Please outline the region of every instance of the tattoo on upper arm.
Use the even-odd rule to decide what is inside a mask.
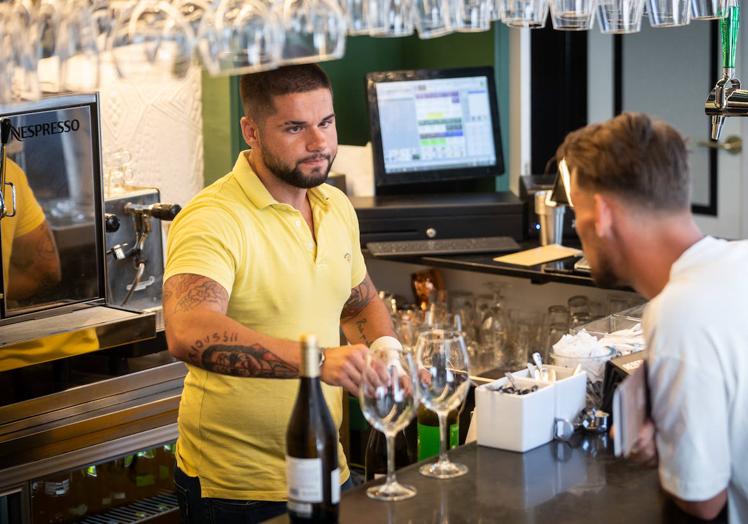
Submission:
[[[363,282],[358,286],[352,289],[351,295],[343,307],[341,315],[341,320],[348,320],[354,318],[363,311],[366,307],[376,296],[375,288],[374,287],[369,276],[367,275]]]
[[[225,332],[221,334],[216,332],[205,338],[196,341],[189,351],[188,358],[190,362],[210,371],[235,376],[261,378],[293,378],[298,376],[298,368],[280,358],[270,350],[259,344],[244,346],[230,343],[238,341],[238,334]]]
[[[225,313],[228,303],[228,294],[222,286],[213,280],[199,275],[187,274],[178,275],[168,279],[164,286],[163,299],[165,306],[175,313],[190,311],[201,306],[207,306]]]

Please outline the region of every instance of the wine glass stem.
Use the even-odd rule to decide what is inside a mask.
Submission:
[[[391,484],[395,482],[395,435],[386,435],[387,457],[387,470],[386,483],[387,485]]]
[[[447,454],[448,436],[447,418],[447,414],[443,412],[438,412],[438,416],[440,428],[440,446],[439,463],[448,462]]]

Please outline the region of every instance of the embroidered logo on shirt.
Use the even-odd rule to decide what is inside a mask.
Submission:
[[[349,253],[345,253],[344,257],[346,261],[350,263],[351,261],[351,254]]]

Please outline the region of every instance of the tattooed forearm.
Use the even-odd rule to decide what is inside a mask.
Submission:
[[[209,346],[203,350],[200,357],[201,365],[206,370],[229,375],[245,377],[266,378],[293,378],[298,376],[298,368],[283,360],[266,348],[258,344],[247,346],[215,344]]]
[[[341,315],[341,321],[349,320],[355,317],[361,313],[376,296],[375,289],[368,274],[363,282],[358,286],[352,289],[351,295],[348,300],[344,305]]]
[[[363,343],[367,345],[371,345],[371,342],[366,335],[365,330],[368,321],[365,317],[355,322],[357,329]]]

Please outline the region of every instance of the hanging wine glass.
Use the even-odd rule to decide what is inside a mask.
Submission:
[[[370,23],[371,25],[370,33],[372,36],[385,37],[399,37],[412,35],[414,31],[413,8],[412,0],[384,0],[377,11],[376,15]]]
[[[345,0],[342,4],[344,8],[346,18],[348,35],[368,35],[372,27],[371,22],[378,9],[378,0]]]
[[[281,21],[285,36],[281,57],[283,64],[294,64],[314,62],[337,59],[342,57],[345,51],[346,21],[345,15],[336,0],[284,0],[281,9]]]
[[[519,27],[540,28],[545,27],[549,9],[549,0],[502,0],[502,4],[500,8],[500,16],[503,23],[510,27]]]
[[[42,49],[41,45],[43,36],[40,32],[41,27],[38,16],[38,12],[32,4],[19,1],[10,4],[9,15],[6,19],[5,29],[11,36],[10,42],[13,54],[11,69],[13,70],[12,95],[13,100],[38,100],[41,95],[41,91],[38,74],[38,67]]]
[[[415,24],[418,31],[419,38],[424,39],[439,37],[451,33],[453,30],[450,14],[450,4],[448,0],[414,0],[414,8]]]
[[[245,74],[275,68],[279,63],[284,37],[279,15],[261,0],[224,0],[217,6],[214,16],[203,16],[198,32],[198,48],[203,63],[211,75]]]
[[[100,77],[99,56],[99,49],[97,41],[97,33],[92,11],[88,0],[75,0],[68,5],[61,18],[56,47],[56,53],[60,62],[60,82],[63,90],[76,91],[95,91],[99,86]]]
[[[416,491],[412,486],[403,485],[397,482],[394,471],[395,451],[395,438],[398,433],[406,428],[415,415],[418,402],[415,371],[412,355],[400,349],[381,347],[371,348],[366,357],[363,380],[360,387],[359,398],[362,411],[366,419],[376,430],[384,433],[387,441],[387,476],[384,484],[368,488],[367,495],[377,500],[394,501],[415,497]]]
[[[492,7],[493,0],[456,0],[457,8],[455,28],[460,32],[475,32],[488,31],[490,27]]]
[[[447,438],[447,417],[449,412],[459,408],[466,396],[470,386],[468,354],[462,334],[453,331],[433,330],[421,333],[416,344],[416,359],[418,383],[418,394],[424,406],[438,415],[440,427],[440,454],[437,462],[422,466],[419,470],[423,475],[443,479],[456,477],[466,474],[468,470],[466,466],[451,462],[446,454]]]
[[[174,78],[182,79],[186,76],[192,63],[193,49],[195,39],[192,29],[175,7],[165,1],[151,0],[142,0],[136,4],[131,13],[122,13],[115,23],[109,42],[109,46],[117,73],[122,78],[153,82],[165,81]]]

